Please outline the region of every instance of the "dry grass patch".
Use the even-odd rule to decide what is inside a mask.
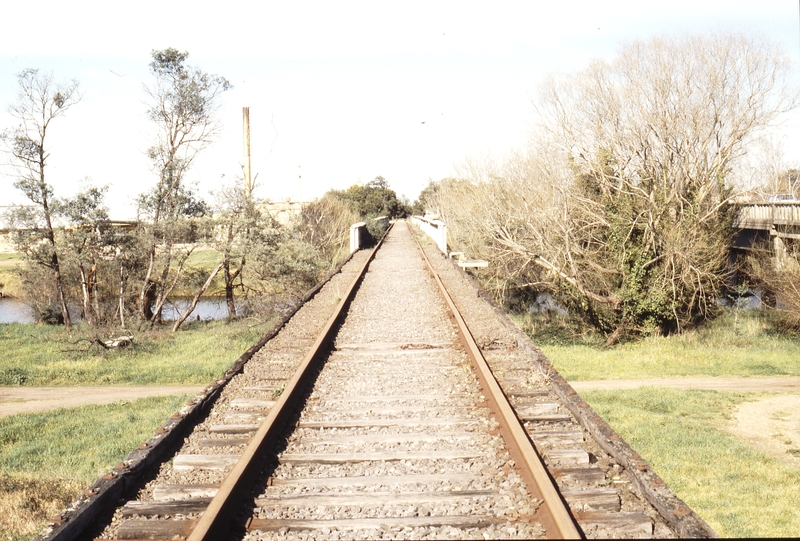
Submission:
[[[40,479],[2,474],[0,478],[0,529],[4,541],[29,539],[41,530],[43,523],[57,515],[70,503],[83,487],[83,483],[73,479]]]
[[[109,470],[142,442],[148,439],[185,400],[187,396],[169,396],[117,402],[106,405],[91,405],[34,414],[18,415],[0,418],[0,540],[28,539],[37,533],[70,502],[101,475]]]

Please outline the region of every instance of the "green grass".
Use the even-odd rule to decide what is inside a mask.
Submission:
[[[173,296],[180,297],[192,297],[206,280],[215,267],[220,263],[222,256],[218,251],[209,249],[193,251],[189,256],[184,264],[183,277],[172,293]],[[206,293],[206,296],[224,296],[224,278],[223,273],[221,270],[214,279]],[[172,265],[173,269],[177,267],[177,261],[173,258]]]
[[[222,256],[218,251],[214,250],[194,250],[185,263],[185,266],[190,267],[198,267],[210,272],[221,260]]]
[[[719,393],[712,391],[686,391],[652,388],[621,391],[593,391],[583,393],[585,399],[647,460],[670,487],[723,537],[776,536],[796,536],[800,529],[800,470],[779,462],[757,451],[723,429],[735,407],[745,401],[760,398],[760,394]]]
[[[179,409],[188,396],[170,396],[145,398],[129,401],[122,400],[108,405],[90,405],[33,414],[16,415],[0,418],[0,474],[45,479],[53,478],[74,479],[89,484],[112,467],[141,443],[153,435],[153,431],[165,422],[170,415]]]
[[[780,334],[773,331],[768,316],[758,310],[728,314],[698,329],[679,335],[665,337],[655,336],[606,348],[601,347],[602,339],[595,336],[570,336],[543,328],[534,328],[537,332],[530,332],[533,325],[521,318],[517,319],[567,380],[631,379],[644,378],[690,376],[800,376],[800,337]]]
[[[768,393],[722,393],[711,391],[641,388],[636,390],[588,391],[581,394],[623,438],[647,460],[675,493],[684,500],[722,536],[795,536],[800,529],[800,470],[769,457],[723,429],[739,404],[764,397]],[[757,311],[728,312],[694,331],[666,337],[653,336],[607,348],[602,347],[603,337],[574,330],[578,327],[557,319],[548,321],[527,316],[516,318],[567,380],[591,380],[707,376],[800,376],[800,337],[777,333],[768,312]]]
[[[133,449],[152,435],[154,430],[179,408],[185,397],[159,397],[99,406],[85,406],[44,413],[0,418],[0,539],[28,539],[41,530],[49,519],[61,510],[100,475],[112,467]],[[106,350],[95,346],[87,351],[67,351],[86,348],[87,342],[70,343],[78,338],[92,336],[94,331],[83,323],[69,334],[62,327],[30,324],[0,324],[0,342],[3,354],[0,358],[0,385],[54,386],[127,384],[148,385],[204,385],[217,378],[272,325],[273,321],[259,323],[252,320],[192,322],[174,335],[166,329],[135,333],[134,345],[128,349]]]
[[[30,324],[0,324],[0,338],[3,354],[0,358],[0,385],[52,386],[89,385],[186,385],[205,384],[216,378],[226,369],[270,327],[273,321],[256,325],[251,320],[191,322],[174,334],[165,329],[136,333],[132,347],[116,350],[105,350],[95,345],[86,352],[87,341],[71,344],[70,340],[93,335],[92,330],[83,324],[71,333],[72,338],[62,327]]]
[[[19,277],[14,271],[17,266],[22,264],[24,260],[24,256],[22,254],[10,252],[0,252],[0,296],[8,296],[18,298],[21,294],[21,283]]]
[[[20,262],[24,261],[24,255],[20,253],[12,252],[0,252],[0,262]]]
[[[50,518],[62,509],[100,476],[105,473],[154,432],[186,400],[187,396],[146,398],[128,402],[122,401],[107,405],[92,405],[35,414],[18,415],[0,418],[0,534],[3,539],[27,539],[39,532]]]

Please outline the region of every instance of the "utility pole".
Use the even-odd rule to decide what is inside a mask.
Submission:
[[[251,197],[253,188],[251,176],[251,163],[250,140],[250,130],[249,107],[243,107],[243,134],[244,156],[244,163],[243,167],[244,175],[244,187],[245,195],[248,200]]]

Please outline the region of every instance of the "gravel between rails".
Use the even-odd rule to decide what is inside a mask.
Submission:
[[[447,314],[446,308],[405,227],[394,227],[372,263],[336,337],[335,352],[330,355],[298,420],[299,428],[290,435],[271,478],[271,484],[257,498],[261,504],[255,518],[331,521],[347,519],[376,519],[458,517],[491,517],[497,524],[463,528],[444,526],[398,526],[386,528],[324,527],[251,532],[245,539],[433,539],[538,538],[545,534],[537,522],[527,519],[535,513],[538,502],[531,499],[515,470],[463,352],[455,348],[456,331]],[[363,487],[344,481],[354,479],[372,480]],[[374,494],[369,500],[352,499],[354,495]],[[437,479],[433,482],[414,482],[426,478]],[[293,484],[280,484],[292,480],[305,481]],[[323,455],[332,463],[319,462]]]
[[[226,413],[242,409],[231,405],[236,398],[248,398],[271,400],[282,388],[291,376],[293,371],[334,310],[358,270],[369,256],[367,251],[355,253],[347,264],[323,286],[317,294],[303,305],[278,334],[256,353],[245,366],[241,374],[235,376],[223,390],[206,420],[198,425],[186,439],[177,455],[242,453],[244,446],[239,439],[248,435],[212,432],[212,428],[225,424]],[[131,501],[154,501],[155,488],[171,485],[214,485],[220,483],[230,469],[218,470],[195,469],[181,472],[173,468],[173,460],[161,465],[157,475],[136,494],[131,497]],[[111,521],[96,538],[102,539],[118,539],[119,526],[124,522],[121,506],[115,513]],[[233,446],[204,447],[201,441],[211,439],[231,439]],[[185,518],[195,518],[196,514],[188,514]],[[205,491],[213,495],[214,489]]]
[[[538,503],[528,495],[463,353],[456,345],[457,333],[411,238],[411,232],[398,223],[371,264],[336,338],[334,350],[319,373],[296,424],[254,486],[251,530],[246,539],[388,539],[541,538],[546,533],[534,519]],[[529,348],[519,347],[517,338],[468,278],[430,244],[424,247],[544,459],[587,537],[675,537],[655,509],[640,496],[624,468],[594,443],[548,387],[546,374]],[[248,438],[278,396],[368,254],[359,253],[265,345],[224,389],[208,417],[196,427],[172,461],[161,466],[159,474],[136,495],[141,503],[211,497],[244,449]],[[127,518],[149,521],[166,517],[136,513],[132,502],[126,513],[120,508],[100,538],[117,538]],[[183,521],[198,518],[202,509],[189,507],[173,516]]]

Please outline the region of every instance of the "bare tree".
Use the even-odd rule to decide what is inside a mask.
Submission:
[[[752,141],[797,105],[797,93],[790,81],[790,61],[775,45],[763,39],[732,35],[715,35],[704,37],[661,38],[627,45],[613,62],[596,61],[578,74],[550,78],[542,87],[538,107],[541,122],[527,150],[500,163],[484,167],[480,175],[468,174],[474,186],[468,205],[478,207],[493,255],[504,262],[507,285],[536,287],[557,292],[564,303],[609,335],[609,344],[628,332],[679,329],[710,313],[725,279],[730,233],[730,202],[734,194],[729,177]],[[452,203],[444,213],[461,212]]]
[[[252,199],[243,187],[237,184],[225,188],[216,194],[218,209],[216,220],[217,224],[217,248],[222,255],[222,268],[224,277],[226,302],[229,317],[237,317],[235,290],[245,292],[244,273],[251,252],[255,244],[264,240],[263,236],[266,230],[272,227],[272,215],[261,213]]]
[[[20,124],[14,129],[5,131],[2,135],[2,140],[9,153],[16,176],[14,184],[37,208],[39,215],[37,221],[43,222],[42,234],[46,247],[43,252],[39,251],[38,263],[52,270],[64,327],[71,328],[71,322],[66,300],[53,223],[53,212],[52,205],[54,192],[46,177],[46,168],[50,154],[46,143],[52,120],[65,114],[67,110],[81,100],[78,81],[62,82],[55,81],[52,74],[42,73],[36,69],[26,69],[17,75],[19,90],[16,102],[9,107],[9,112]]]
[[[323,260],[333,267],[349,253],[349,234],[350,226],[360,221],[361,217],[347,202],[334,195],[328,193],[320,199],[304,205],[295,225],[298,233],[299,239],[315,247],[320,253]]]
[[[169,279],[176,240],[185,228],[184,219],[189,216],[203,215],[206,206],[187,188],[185,176],[199,152],[208,146],[217,136],[221,127],[216,114],[221,93],[231,88],[231,84],[223,77],[209,74],[186,64],[188,53],[169,48],[153,52],[150,67],[156,82],[144,89],[150,98],[149,118],[157,125],[157,134],[153,145],[147,152],[158,178],[155,188],[141,197],[140,206],[149,223],[143,228],[147,239],[148,266],[139,294],[141,315],[152,324],[160,319],[160,310],[177,278]],[[157,280],[156,275],[159,255],[161,268]],[[157,310],[150,310],[154,302]]]

